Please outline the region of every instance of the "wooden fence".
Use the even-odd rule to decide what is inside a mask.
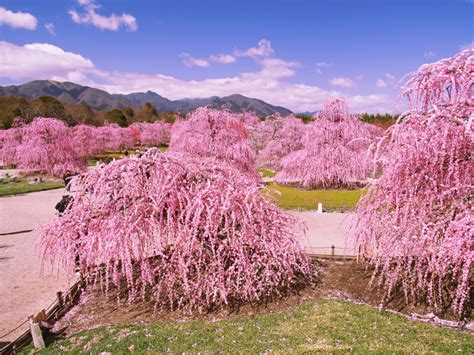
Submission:
[[[64,296],[61,291],[57,293],[57,298],[48,309],[44,310],[44,309],[37,313],[33,318],[33,322],[40,324],[40,326],[54,323],[54,322],[60,318],[74,306],[78,301],[85,284],[84,280],[80,280],[71,287]],[[32,340],[32,336],[29,329],[27,330],[14,341],[9,343],[0,349],[0,354],[2,355],[15,354],[22,349],[30,344]],[[21,326],[29,321],[27,319]]]

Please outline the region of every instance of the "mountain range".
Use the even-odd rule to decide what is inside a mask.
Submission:
[[[237,94],[223,97],[195,98],[174,100],[170,100],[152,91],[131,93],[129,94],[111,94],[103,90],[77,84],[70,82],[61,82],[49,80],[36,80],[20,85],[0,86],[0,96],[11,95],[33,99],[43,96],[52,96],[64,103],[84,103],[96,110],[106,110],[114,108],[123,108],[128,107],[137,108],[142,106],[148,102],[154,105],[159,113],[172,112],[177,112],[185,114],[199,107],[206,106],[222,109],[226,109],[236,113],[244,111],[251,111],[264,116],[276,113],[287,115],[291,113],[289,109],[278,106],[274,106],[261,100],[247,97]]]

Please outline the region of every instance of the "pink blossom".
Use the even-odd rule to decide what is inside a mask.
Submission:
[[[355,235],[357,243],[375,269],[373,278],[385,289],[386,300],[399,288],[404,292],[406,302],[425,301],[439,310],[450,306],[461,316],[469,314],[470,286],[474,252],[474,218],[472,201],[474,181],[474,164],[472,157],[474,150],[474,134],[472,124],[472,49],[435,63],[423,65],[407,82],[401,91],[407,98],[411,110],[400,117],[399,122],[388,130],[379,145],[384,157],[381,161],[384,173],[370,188],[357,207],[359,222]]]
[[[0,130],[0,161],[4,164],[17,164],[17,148],[21,145],[23,138],[24,133],[24,129],[22,126],[18,126],[5,130]]]
[[[76,126],[72,128],[73,145],[75,150],[79,157],[84,158],[90,158],[105,151],[104,147],[100,144],[101,142],[98,136],[98,129],[95,127],[81,124]]]
[[[218,159],[232,164],[249,176],[255,179],[259,179],[255,171],[255,156],[249,139],[249,135],[245,127],[234,115],[227,111],[221,110],[217,110],[206,107],[202,107],[191,113],[185,121],[178,121],[174,124],[172,129],[169,150],[171,152],[179,152],[200,157],[214,157]]]
[[[334,99],[325,102],[323,111],[317,116],[314,122],[306,126],[306,133],[302,140],[303,148],[291,153],[281,161],[282,170],[276,175],[276,181],[281,184],[293,185],[305,188],[352,188],[364,184],[369,172],[370,162],[368,151],[369,146],[381,132],[381,130],[359,120],[357,116],[349,114],[345,99]]]
[[[267,134],[266,140],[267,142],[263,149],[259,152],[257,159],[257,164],[258,166],[271,168],[277,171],[281,169],[281,163],[282,159],[292,152],[299,150],[303,148],[303,138],[306,128],[307,128],[301,119],[291,116],[283,117],[277,116],[274,118],[269,118],[262,124],[264,132]]]
[[[217,307],[244,302],[260,302],[281,294],[307,280],[311,272],[309,264],[297,239],[295,228],[297,221],[263,196],[258,185],[243,177],[242,173],[231,164],[217,159],[159,152],[156,148],[152,148],[140,158],[126,158],[107,165],[101,165],[77,179],[77,191],[71,204],[64,214],[43,227],[41,241],[44,259],[62,266],[72,272],[78,254],[81,268],[88,282],[101,281],[105,288],[125,286],[130,301],[139,296],[154,299],[158,308],[184,308],[203,312]]]
[[[142,145],[149,146],[159,146],[168,143],[170,138],[171,124],[161,121],[156,121],[153,123],[145,123],[140,125],[140,141]]]
[[[16,149],[16,161],[18,169],[27,172],[36,172],[47,173],[60,177],[65,175],[68,171],[73,172],[79,172],[85,169],[85,164],[79,158],[73,147],[71,133],[68,127],[61,121],[56,119],[39,117],[34,119],[31,124],[23,126],[23,135],[21,143]]]

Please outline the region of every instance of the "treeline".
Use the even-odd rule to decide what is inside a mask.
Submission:
[[[176,118],[177,113],[171,113],[159,114],[155,106],[151,103],[147,103],[135,110],[130,107],[119,109],[102,110],[100,111],[94,110],[88,105],[84,103],[76,104],[68,103],[64,103],[51,96],[42,96],[35,99],[30,99],[14,96],[0,96],[0,129],[7,129],[11,127],[15,118],[20,117],[24,118],[27,122],[31,122],[35,117],[52,117],[57,118],[63,121],[69,126],[74,126],[80,124],[84,124],[96,126],[101,126],[106,123],[115,123],[122,127],[125,127],[136,122],[143,122],[152,123],[156,121],[164,121],[172,124]]]
[[[399,117],[401,115],[397,114],[396,115],[386,114],[373,114],[365,113],[361,115],[361,120],[364,122],[370,123],[385,129],[389,127],[395,123]]]

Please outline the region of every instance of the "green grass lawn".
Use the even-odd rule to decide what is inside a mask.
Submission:
[[[361,353],[376,352],[382,353],[393,352],[415,353],[432,352],[452,353],[457,352],[474,353],[474,334],[441,328],[428,324],[410,321],[401,316],[362,305],[356,305],[348,302],[332,300],[320,300],[305,304],[292,311],[254,316],[243,316],[230,320],[214,322],[166,323],[108,326],[78,333],[66,339],[56,341],[40,353],[88,353],[97,354],[103,352],[115,354],[132,352],[137,354],[152,353],[262,353],[273,351],[287,353],[320,352],[357,352]],[[25,352],[31,350],[31,345]]]
[[[44,182],[36,184],[29,184],[27,181],[21,180],[17,182],[11,182],[4,184],[0,184],[0,196],[5,196],[23,194],[25,193],[41,191],[55,189],[64,187],[64,184],[61,182]]]
[[[281,194],[274,192],[270,194],[276,198],[280,207],[287,210],[301,209],[304,210],[315,210],[320,201],[323,205],[323,210],[332,212],[337,211],[353,211],[360,197],[362,190],[338,190],[334,189],[324,190],[305,190],[289,187],[281,186],[271,182],[267,187],[279,191]]]
[[[263,177],[267,177],[271,178],[276,176],[276,172],[273,171],[268,169],[262,168],[257,168],[257,172],[261,173]]]

